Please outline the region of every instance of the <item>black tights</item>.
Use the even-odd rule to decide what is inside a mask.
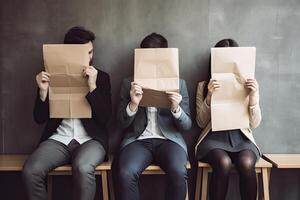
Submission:
[[[256,159],[256,155],[250,150],[245,150],[238,152],[234,153],[225,151],[221,149],[214,149],[209,152],[203,159],[204,161],[209,163],[213,169],[211,182],[209,191],[210,199],[215,200],[224,200],[226,197],[228,186],[230,170],[233,162],[239,174],[240,181],[239,182],[240,188],[240,192],[242,200],[255,200],[257,193],[257,185],[255,167]]]

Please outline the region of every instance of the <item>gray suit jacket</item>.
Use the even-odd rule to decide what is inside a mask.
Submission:
[[[171,113],[170,109],[158,109],[158,124],[160,127],[164,136],[168,139],[178,144],[187,152],[187,147],[181,133],[190,129],[192,125],[191,116],[190,118],[189,98],[187,88],[184,80],[180,79],[180,93],[182,96],[182,101],[179,106],[182,108],[182,112],[181,116],[177,120]],[[135,116],[129,117],[126,111],[126,107],[130,101],[130,90],[132,78],[125,78],[123,82],[120,93],[120,102],[117,115],[118,124],[121,128],[126,129],[126,133],[121,145],[121,149],[122,148],[127,145],[136,140],[142,134],[145,129],[147,125],[147,111],[145,107],[139,107]]]

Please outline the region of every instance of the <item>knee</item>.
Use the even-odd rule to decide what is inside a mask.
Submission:
[[[85,177],[94,176],[95,168],[96,167],[90,164],[86,163],[84,164],[73,164],[72,169],[74,175],[76,176]]]
[[[124,168],[120,170],[119,173],[120,177],[122,181],[127,181],[125,180],[132,182],[134,182],[138,180],[139,179],[139,175],[138,170],[137,170],[133,168]]]
[[[128,183],[137,181],[139,179],[139,175],[140,175],[137,169],[134,168],[129,166],[114,166],[113,169],[113,175],[117,182],[122,183]]]
[[[168,177],[168,178],[171,182],[172,184],[179,185],[185,184],[185,183],[187,179],[187,170],[184,166],[182,167],[175,166],[171,168],[166,171],[166,173]]]
[[[222,172],[225,173],[229,173],[231,169],[232,165],[232,161],[231,161],[230,157],[225,157],[218,159],[217,162],[212,165],[213,170],[216,171]]]
[[[42,168],[37,162],[32,163],[27,161],[23,167],[22,174],[22,178],[26,181],[32,181],[36,179],[37,178],[45,178],[47,176],[47,172],[44,170]]]
[[[239,159],[237,163],[236,162],[236,166],[241,173],[245,173],[247,174],[254,171],[255,169],[255,160],[254,160],[251,158],[242,158],[244,159]]]

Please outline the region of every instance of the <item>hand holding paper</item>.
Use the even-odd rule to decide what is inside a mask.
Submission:
[[[216,80],[212,79],[210,79],[208,86],[208,91],[207,95],[206,100],[207,105],[210,105],[211,103],[211,99],[213,92],[217,90],[221,87],[220,83]]]
[[[211,63],[212,79],[217,80],[220,84],[220,88],[217,90],[212,90],[213,94],[211,98],[211,107],[212,129],[214,131],[236,129],[249,128],[249,105],[255,105],[257,101],[256,94],[255,96],[258,87],[254,79],[255,65],[255,55],[256,49],[253,47],[232,47],[228,48],[211,48]]]
[[[96,74],[95,69],[88,67],[88,69],[84,69],[84,66],[88,66],[90,61],[89,53],[90,47],[84,44],[54,44],[50,45],[43,45],[43,49],[44,63],[47,73],[51,74],[49,90],[49,100],[50,118],[91,118],[92,114],[91,108],[85,96],[86,96],[88,92],[95,88],[94,86]],[[85,77],[83,73],[89,76],[89,78]]]
[[[249,105],[252,106],[256,105],[258,101],[258,89],[259,87],[257,81],[254,79],[247,79],[247,81],[245,83],[245,87],[250,90],[249,95]]]
[[[132,82],[131,85],[130,93],[131,101],[129,107],[133,112],[137,110],[137,106],[138,107],[143,95],[142,87],[136,83],[134,82]]]
[[[39,88],[40,99],[43,101],[45,101],[46,98],[48,93],[50,78],[50,74],[44,71],[40,72],[40,73],[36,75],[36,81]]]
[[[88,84],[90,92],[91,92],[96,89],[96,83],[98,71],[92,66],[88,66],[84,67],[83,71],[83,75],[88,77]]]
[[[178,49],[174,48],[148,48],[146,49],[135,49],[134,79],[134,81],[142,87],[143,91],[142,99],[140,100],[139,105],[147,107],[152,106],[152,107],[169,108],[172,106],[170,101],[166,92],[179,92],[179,70]]]
[[[182,96],[177,92],[166,92],[167,96],[168,94],[168,99],[170,100],[171,104],[170,108],[172,112],[175,112],[175,114],[177,110],[178,112],[179,105],[182,100]]]

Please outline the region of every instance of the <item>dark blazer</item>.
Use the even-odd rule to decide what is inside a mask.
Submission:
[[[185,81],[182,79],[180,79],[180,87],[179,91],[182,96],[182,100],[180,104],[182,111],[181,115],[177,120],[171,113],[170,109],[158,109],[158,124],[161,130],[163,135],[168,139],[178,144],[187,152],[187,147],[183,137],[182,138],[182,133],[190,129],[192,125],[191,116],[190,118],[189,98],[188,93]],[[139,106],[137,113],[134,116],[130,117],[127,115],[126,108],[130,100],[130,90],[132,77],[124,79],[121,89],[120,94],[120,103],[118,109],[117,116],[118,120],[118,124],[121,128],[126,129],[125,135],[122,141],[121,148],[135,141],[142,134],[146,127],[148,123],[147,114],[145,107]]]
[[[107,127],[106,127],[112,112],[111,97],[111,89],[110,78],[108,74],[102,71],[97,69],[98,73],[96,82],[97,88],[92,92],[87,94],[86,98],[90,105],[92,110],[92,118],[81,119],[83,125],[89,136],[101,143],[107,152],[108,148],[108,138]],[[34,120],[39,124],[47,123],[42,134],[41,142],[49,138],[56,130],[61,123],[63,119],[55,118],[49,118],[49,99],[48,95],[44,102],[40,99],[39,92],[39,88],[38,90],[34,108]]]

